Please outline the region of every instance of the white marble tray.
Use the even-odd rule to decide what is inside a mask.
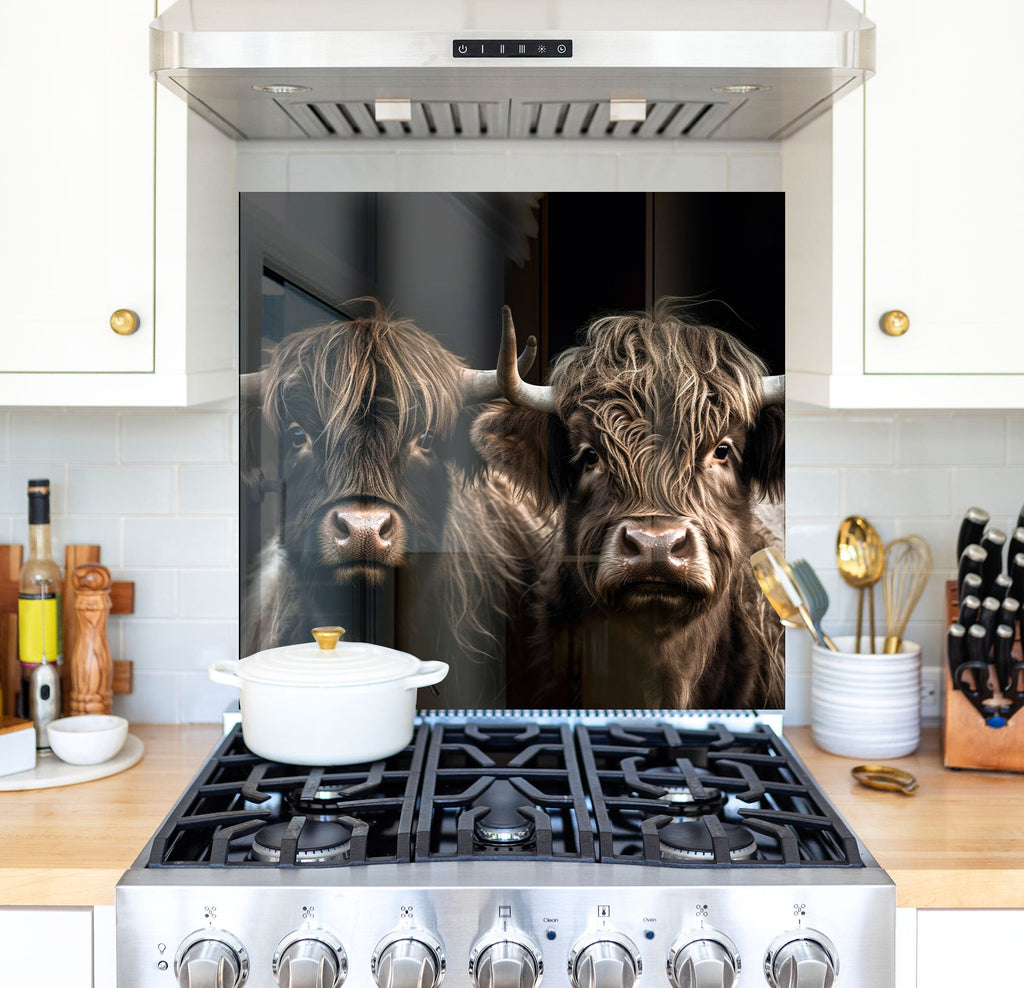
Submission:
[[[130,768],[141,760],[144,750],[143,742],[129,733],[123,747],[115,756],[103,763],[92,765],[74,765],[61,761],[53,752],[37,753],[36,768],[0,777],[0,792],[46,788],[76,784],[110,776]]]

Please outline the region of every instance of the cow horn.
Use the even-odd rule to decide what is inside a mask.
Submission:
[[[241,404],[253,404],[258,405],[262,404],[263,394],[263,371],[241,374],[239,387]]]
[[[499,383],[497,370],[464,369],[462,373],[464,400],[466,404],[485,401],[502,396],[502,388]],[[536,338],[531,336],[518,360],[518,369],[520,374],[526,374],[533,365],[537,354]]]
[[[498,379],[503,394],[511,403],[544,412],[552,413],[556,411],[555,404],[554,389],[549,386],[536,386],[523,381],[515,361],[516,335],[510,307],[503,306],[503,331],[497,366]]]
[[[783,404],[785,400],[785,375],[778,375],[776,376],[767,376],[762,378],[762,401],[763,405]]]

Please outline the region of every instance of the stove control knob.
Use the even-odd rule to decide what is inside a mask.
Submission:
[[[347,955],[339,941],[327,931],[315,930],[295,931],[284,938],[278,946],[273,957],[272,970],[280,988],[340,988],[347,975]]]
[[[836,949],[830,940],[818,931],[808,929],[792,931],[781,935],[773,941],[765,955],[765,975],[773,988],[832,988],[838,975],[839,964]]]
[[[543,973],[543,962],[539,949],[524,936],[502,933],[487,934],[474,947],[470,956],[469,972],[477,988],[535,988]]]
[[[668,955],[668,974],[674,988],[733,988],[738,979],[741,965],[736,947],[728,937],[715,931],[701,931],[700,935],[684,934],[675,941]]]
[[[585,937],[576,943],[570,953],[568,965],[569,976],[574,988],[633,988],[642,971],[641,955],[633,942],[623,935],[602,930],[601,933],[590,937]]]
[[[426,931],[418,930],[397,931],[387,936],[379,942],[371,958],[371,972],[379,988],[436,988],[445,974],[445,958],[442,944],[436,937]]]
[[[248,955],[243,944],[231,934],[221,930],[209,929],[194,932],[180,944],[175,959],[175,974],[180,988],[239,988],[246,981],[249,971]]]

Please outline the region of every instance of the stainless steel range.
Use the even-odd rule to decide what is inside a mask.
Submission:
[[[767,984],[779,988],[826,988],[834,983],[874,988],[893,985],[895,888],[775,730],[754,715],[629,712],[601,715],[429,714],[423,718],[406,750],[373,764],[308,769],[268,762],[249,752],[237,725],[226,735],[117,889],[118,981],[125,986],[333,988],[338,985],[431,988],[443,982],[487,988],[529,988],[539,983],[577,988],[628,988],[638,983],[688,988]]]

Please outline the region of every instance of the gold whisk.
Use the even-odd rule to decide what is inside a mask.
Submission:
[[[892,541],[885,549],[885,560],[882,582],[887,624],[887,634],[883,647],[884,654],[895,654],[901,650],[903,636],[912,613],[920,599],[932,567],[932,553],[926,541],[921,536],[911,535]]]

